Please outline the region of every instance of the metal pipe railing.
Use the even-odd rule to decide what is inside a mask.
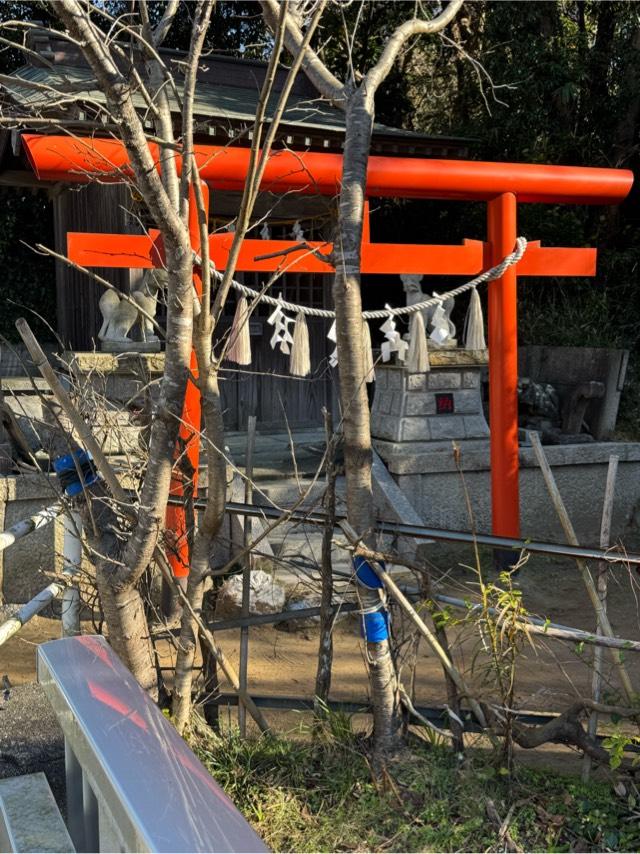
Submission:
[[[30,620],[39,613],[56,598],[62,595],[62,636],[72,636],[80,634],[80,594],[78,589],[71,581],[80,568],[82,557],[81,537],[82,533],[82,523],[79,513],[73,509],[65,513],[62,503],[55,503],[18,522],[0,534],[0,551],[6,549],[22,538],[46,526],[63,514],[64,535],[63,544],[63,574],[69,578],[70,582],[54,581],[42,590],[0,626],[0,646],[10,639]]]
[[[64,509],[61,503],[55,503],[38,511],[28,518],[20,521],[11,526],[0,534],[0,552],[12,545],[18,540],[49,524],[53,521],[62,513]]]
[[[59,582],[52,582],[28,602],[24,605],[13,615],[0,626],[0,647],[14,635],[30,620],[39,613],[57,597],[63,592],[65,585]]]
[[[610,564],[622,563],[636,566],[640,565],[640,554],[630,553],[614,549],[609,550],[518,538],[505,537],[389,521],[377,520],[376,531],[380,533],[426,540],[431,540],[456,543],[484,545],[494,549],[521,550],[533,553],[596,561],[603,561]],[[283,512],[275,507],[228,502],[225,511],[242,516],[252,516],[275,520],[283,516]],[[325,522],[325,514],[320,512],[299,510],[291,513],[287,512],[287,522],[323,526]],[[206,500],[196,500],[195,506],[199,511],[206,508]],[[336,514],[335,521],[337,527],[341,521],[346,521],[346,515]],[[170,503],[178,502],[182,499],[170,499]]]

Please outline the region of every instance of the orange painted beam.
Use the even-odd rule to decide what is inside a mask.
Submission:
[[[633,183],[633,173],[629,170],[532,164],[371,156],[368,161],[366,197],[426,198],[489,201],[506,192],[513,193],[519,202],[594,204],[617,204],[627,196]],[[41,180],[86,183],[97,179],[119,183],[131,179],[132,174],[127,151],[122,142],[113,139],[26,134],[20,138],[34,172]],[[270,153],[261,185],[262,190],[276,193],[293,192],[334,196],[338,194],[342,175],[343,155],[323,152],[296,152],[279,150]],[[212,189],[242,191],[248,171],[250,152],[245,148],[195,145],[195,157],[201,177]],[[149,147],[152,158],[159,167],[158,146],[150,142]],[[181,156],[176,154],[176,169],[181,169]]]
[[[570,248],[542,247],[539,241],[530,241],[524,256],[516,266],[516,273],[518,277],[525,276],[584,276],[591,277],[596,275],[597,257],[597,248]]]
[[[67,232],[67,258],[84,267],[105,267],[139,269],[163,267],[163,246],[159,231],[151,229],[147,235],[85,233]]]
[[[474,240],[464,240],[461,245],[420,245],[364,243],[362,249],[362,273],[369,274],[477,275],[492,264],[489,244]],[[69,232],[68,237],[68,258],[84,267],[151,268],[162,264],[162,242],[158,231],[152,230],[146,235],[94,234]],[[247,239],[243,242],[237,267],[238,271],[273,272],[281,266],[291,273],[332,273],[334,268],[306,249],[266,259],[260,256],[280,253],[296,244],[292,241],[262,240]],[[517,276],[594,276],[596,272],[597,249],[543,247],[537,241],[529,243],[525,255],[517,266]],[[233,235],[227,232],[210,236],[210,254],[218,269],[225,270]],[[325,255],[333,249],[332,244],[315,242],[308,245]]]
[[[462,245],[421,245],[362,243],[361,273],[393,274],[428,273],[436,275],[463,275],[474,270],[482,271],[483,246],[481,241],[465,240]],[[288,272],[303,273],[332,273],[334,269],[332,265],[322,260],[311,252],[310,248],[326,255],[332,251],[334,245],[326,243],[309,243],[309,247],[285,255],[279,254],[296,245],[294,241],[260,240],[247,239],[243,242],[237,267],[239,271],[271,272],[284,267]],[[219,269],[225,269],[233,235],[225,233],[212,235],[210,239],[211,256]],[[265,255],[274,256],[265,259]]]

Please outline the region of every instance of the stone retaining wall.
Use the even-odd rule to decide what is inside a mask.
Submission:
[[[470,531],[464,491],[465,485],[470,497],[476,530],[482,533],[491,533],[491,502],[489,440],[471,440],[460,444],[460,465],[464,473],[464,483],[455,463],[452,442],[401,444],[377,440],[374,445],[397,483],[427,525]],[[615,453],[620,459],[615,495],[612,540],[621,539],[629,550],[640,550],[640,443],[603,443],[545,447],[545,451],[581,544],[597,547],[609,456]],[[550,499],[531,447],[520,446],[521,536],[550,541],[565,542],[565,537]]]

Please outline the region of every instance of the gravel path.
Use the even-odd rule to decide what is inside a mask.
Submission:
[[[65,798],[64,759],[64,744],[62,732],[54,714],[40,686],[33,683],[16,686],[10,689],[8,699],[4,700],[0,692],[0,778],[44,771],[60,808],[64,814]]]

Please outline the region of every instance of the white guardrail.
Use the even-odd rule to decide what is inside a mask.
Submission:
[[[65,748],[68,830],[77,851],[147,852],[262,852],[268,849],[155,704],[149,698],[101,636],[87,635],[48,642],[38,647],[38,678],[64,732]]]

